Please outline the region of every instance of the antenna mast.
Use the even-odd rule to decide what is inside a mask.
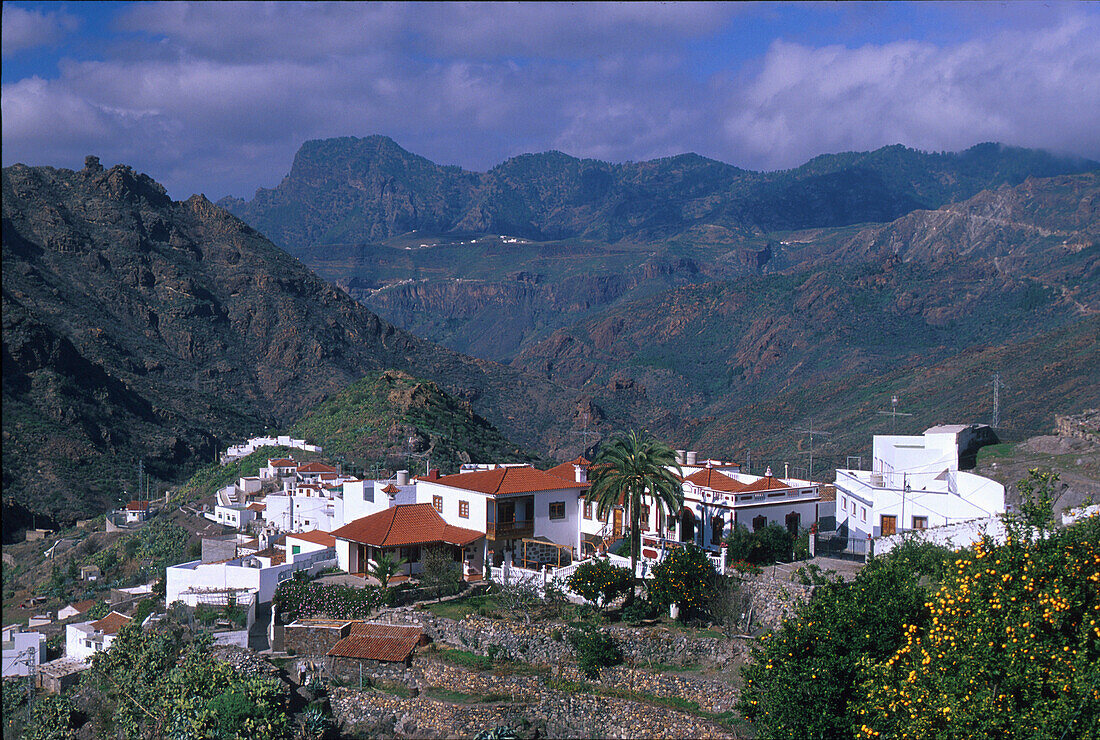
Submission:
[[[1006,387],[1000,378],[1000,374],[996,372],[993,376],[993,416],[991,425],[994,429],[1000,427],[1000,411],[999,390]]]
[[[891,397],[891,411],[880,411],[877,413],[884,415],[890,415],[892,418],[892,424],[891,433],[896,434],[896,416],[912,416],[912,413],[900,412],[897,411],[898,402],[899,400],[896,394]]]
[[[809,448],[808,453],[799,453],[809,455],[809,469],[808,478],[811,482],[813,478],[813,439],[814,435],[825,436],[831,436],[831,433],[818,430],[813,430],[812,419],[808,420],[808,428],[795,430],[809,435]]]

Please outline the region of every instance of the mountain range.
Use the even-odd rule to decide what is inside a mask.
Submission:
[[[397,465],[410,454],[432,453],[448,466],[478,456],[517,460],[573,455],[592,441],[583,433],[643,425],[678,446],[703,445],[712,454],[784,461],[804,452],[796,426],[810,422],[834,434],[818,454],[859,454],[883,422],[876,414],[898,393],[917,424],[982,420],[992,372],[1004,376],[1003,433],[1044,432],[1050,416],[1100,404],[1097,347],[1100,271],[1097,164],[993,145],[934,155],[893,146],[870,153],[824,156],[786,173],[754,173],[692,155],[616,165],[551,153],[517,157],[483,174],[438,166],[381,137],[308,142],[284,182],[249,201],[223,200],[241,219],[200,196],[174,203],[156,181],[121,164],[106,170],[91,156],[80,171],[18,165],[3,170],[3,402],[5,536],[32,511],[62,520],[99,513],[133,487],[138,459],[161,482],[177,480],[220,447],[266,428],[322,435],[363,464]]]

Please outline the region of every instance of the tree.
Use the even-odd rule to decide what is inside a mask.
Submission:
[[[437,599],[441,599],[443,592],[453,590],[462,583],[462,577],[461,566],[455,561],[449,548],[444,545],[434,547],[425,547],[422,552],[420,582],[425,586],[435,590]]]
[[[998,545],[987,539],[957,554],[940,587],[927,605],[930,619],[904,624],[905,638],[895,651],[872,667],[858,693],[863,697],[852,725],[858,737],[987,738],[1100,738],[1100,618],[1100,517],[1093,517],[1043,538],[1014,536],[1011,526],[1006,543]]]
[[[649,595],[654,602],[662,605],[677,604],[681,611],[681,618],[686,617],[690,611],[703,611],[715,592],[717,573],[713,565],[702,550],[695,545],[689,544],[684,547],[672,551],[654,568],[652,581],[649,585]]]
[[[513,617],[522,617],[525,623],[531,624],[533,608],[543,603],[538,587],[533,580],[519,577],[514,573],[510,582],[501,582],[493,581],[492,585],[494,601],[501,610]]]
[[[574,630],[569,633],[569,640],[574,648],[578,661],[578,666],[585,675],[592,680],[598,678],[600,668],[613,666],[623,663],[623,656],[621,650],[610,635],[590,626],[585,628]]]
[[[810,601],[800,607],[795,617],[785,620],[778,630],[764,637],[752,648],[753,661],[742,669],[745,684],[738,707],[744,717],[752,721],[761,737],[786,738],[851,737],[853,722],[858,728],[855,692],[863,680],[865,665],[887,659],[906,641],[905,624],[922,625],[929,619],[925,604],[929,594],[920,582],[924,571],[936,571],[943,559],[954,554],[940,547],[938,560],[930,551],[903,548],[870,562],[851,582],[833,582],[817,588]]]
[[[73,737],[72,722],[75,711],[72,701],[68,697],[48,695],[40,698],[33,705],[31,711],[31,721],[22,737],[28,740],[66,740]]]
[[[1023,525],[1043,533],[1052,528],[1054,523],[1053,503],[1056,483],[1060,480],[1057,473],[1040,471],[1037,467],[1028,470],[1028,477],[1019,481],[1016,486],[1021,495],[1020,513],[1018,518]]]
[[[630,591],[633,584],[633,577],[628,569],[611,565],[607,560],[596,559],[580,564],[568,579],[568,588],[588,601],[597,602],[602,596],[602,606],[606,607],[614,598]]]
[[[649,438],[643,438],[634,430],[624,434],[618,434],[602,445],[590,469],[591,484],[585,500],[597,503],[597,519],[606,519],[615,507],[625,506],[629,513],[631,556],[631,576],[636,576],[640,548],[641,514],[646,501],[652,500],[657,507],[663,507],[669,517],[676,516],[683,504],[682,485],[678,476],[680,469],[675,452],[665,443]],[[628,604],[634,600],[634,588],[628,593]]]
[[[395,559],[392,554],[386,553],[382,557],[368,565],[367,569],[367,573],[379,581],[382,589],[387,589],[389,581],[393,576],[398,574],[403,566],[407,563],[407,559]]]

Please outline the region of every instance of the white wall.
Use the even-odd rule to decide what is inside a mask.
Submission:
[[[41,664],[45,648],[45,636],[38,632],[17,632],[12,635],[12,641],[4,643],[2,654],[2,676],[6,678],[12,676],[29,676],[35,671],[35,667]]]
[[[545,537],[556,544],[573,547],[580,553],[580,508],[578,504],[578,490],[572,489],[536,493],[534,498],[535,508],[535,516],[534,537]],[[550,503],[564,503],[565,518],[552,521],[549,517]]]
[[[455,488],[429,481],[419,480],[416,484],[415,503],[433,504],[433,496],[440,495],[443,500],[443,510],[439,513],[448,524],[486,533],[486,503],[489,497],[482,493]],[[470,518],[460,518],[458,514],[460,501],[467,501],[470,505]]]
[[[983,535],[988,535],[999,544],[1005,542],[1006,534],[1004,523],[999,515],[920,531],[912,531],[875,539],[875,556],[884,555],[908,539],[923,542],[929,542],[954,549],[965,548],[979,541]]]

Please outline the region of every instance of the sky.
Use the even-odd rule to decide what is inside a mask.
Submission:
[[[59,3],[3,2],[2,157],[5,166],[18,162],[79,169],[88,153],[144,171],[166,186],[171,196],[251,197],[258,187],[274,187],[285,176],[300,145],[308,139],[383,134],[432,161],[483,172],[513,155],[551,150],[622,163],[692,152],[750,169],[783,170],[823,153],[872,149],[898,143],[926,151],[955,151],[988,140],[1100,159],[1100,3],[550,3]]]

